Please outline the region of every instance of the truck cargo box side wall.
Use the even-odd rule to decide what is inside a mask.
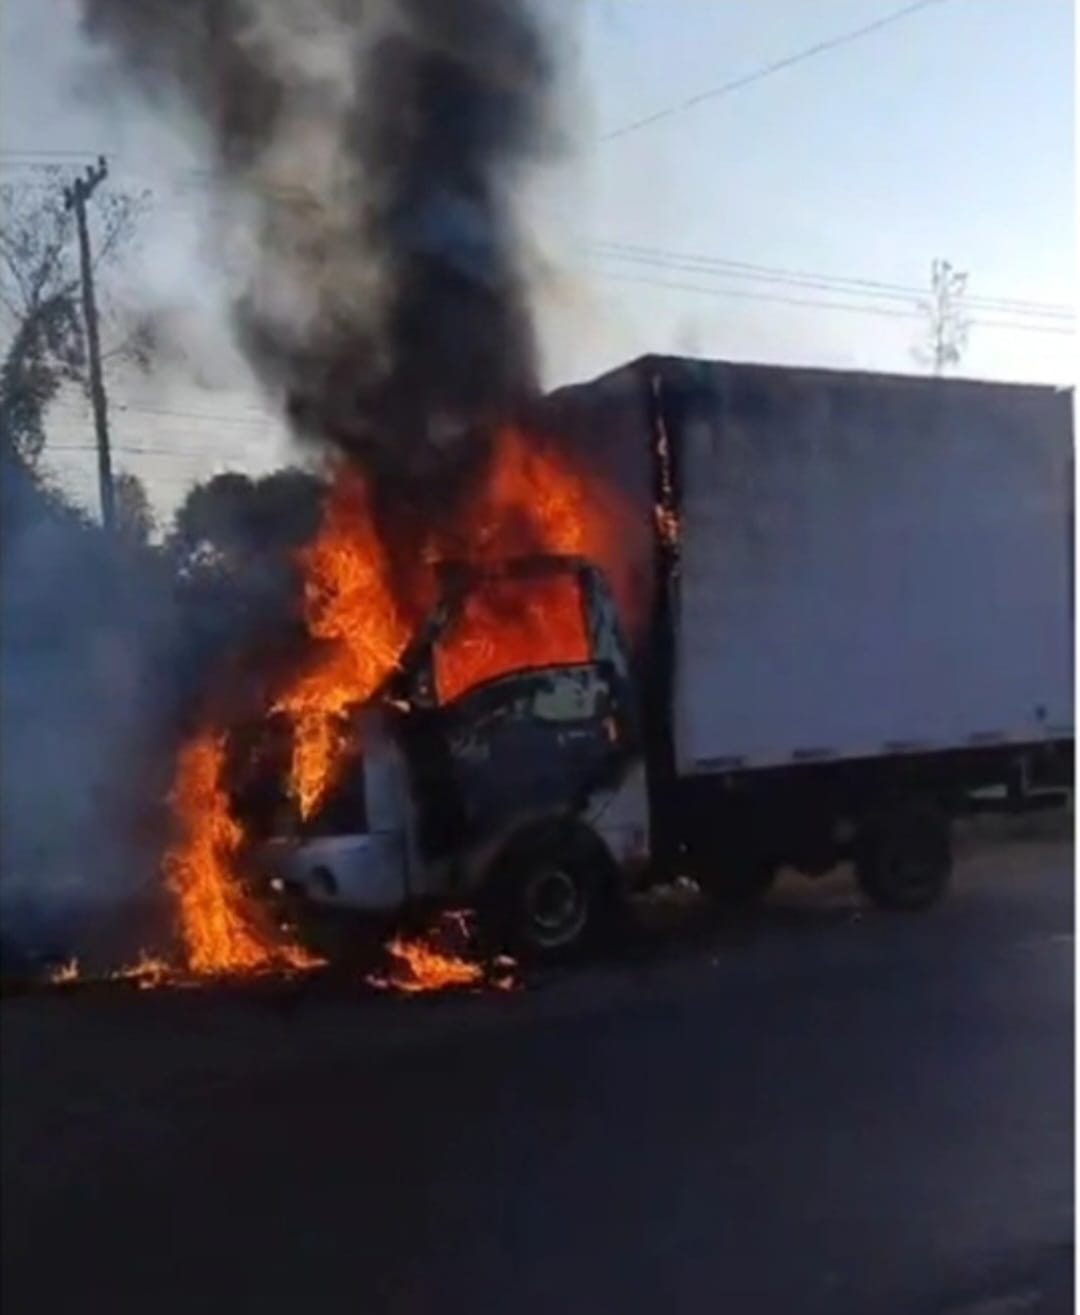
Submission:
[[[680,773],[696,773],[1071,737],[1073,732],[1069,520],[1071,513],[1071,397],[1051,389],[737,365],[664,362],[665,386],[678,392],[682,536],[676,609],[675,756]]]

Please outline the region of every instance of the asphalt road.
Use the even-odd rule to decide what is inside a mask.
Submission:
[[[861,912],[845,880],[783,888],[760,921],[642,946],[626,960],[546,980],[515,996],[425,1000],[373,999],[344,992],[84,992],[3,1002],[3,1301],[14,1315],[87,1311],[198,1315],[298,1312],[572,1315],[605,1312],[873,1315],[1072,1312],[1073,920],[1071,845],[1061,838],[970,842],[952,899],[930,915],[897,918]]]

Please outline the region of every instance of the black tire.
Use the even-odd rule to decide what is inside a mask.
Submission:
[[[579,956],[596,942],[602,931],[611,925],[617,905],[618,873],[606,847],[587,826],[572,819],[533,824],[517,834],[494,864],[478,907],[486,939],[496,948],[523,960],[534,962],[563,962]]]
[[[919,912],[937,902],[946,891],[951,877],[953,860],[949,817],[943,809],[931,800],[909,799],[896,802],[878,812],[864,823],[856,844],[856,878],[863,892],[882,909]]]

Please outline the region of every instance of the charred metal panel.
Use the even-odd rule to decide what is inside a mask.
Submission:
[[[594,568],[583,567],[580,572],[580,585],[585,602],[585,608],[592,654],[597,661],[609,663],[619,678],[626,680],[629,674],[628,647],[624,638],[616,606],[611,595],[601,582],[601,578]]]
[[[575,811],[583,807],[593,789],[615,782],[626,765],[632,744],[632,724],[625,712],[624,685],[606,665],[583,664],[515,673],[470,690],[449,706],[406,718],[414,792],[420,806],[422,847],[427,858],[454,851],[497,829],[506,819],[521,811]]]
[[[467,834],[472,836],[491,827],[524,804],[543,811],[580,808],[593,788],[615,777],[628,749],[615,684],[594,665],[584,665],[518,673],[466,695],[451,709],[444,710],[447,740]]]

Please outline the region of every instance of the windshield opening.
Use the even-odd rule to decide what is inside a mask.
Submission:
[[[439,703],[447,703],[478,684],[517,670],[586,662],[589,658],[589,644],[580,585],[576,572],[524,577],[502,577],[483,580],[467,594],[459,611],[435,644],[434,657],[436,689]]]

